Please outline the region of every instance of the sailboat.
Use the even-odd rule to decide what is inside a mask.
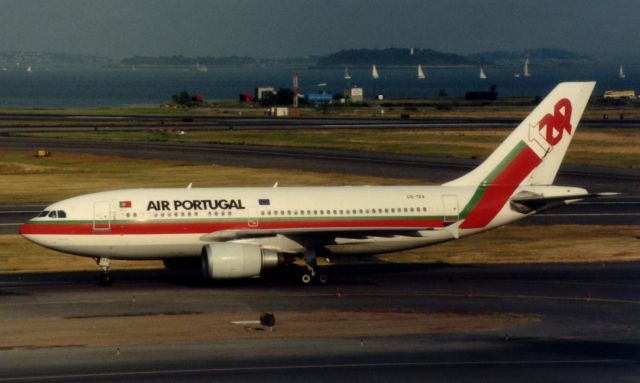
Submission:
[[[487,79],[487,77],[482,67],[480,67],[479,76],[480,79],[482,80]]]
[[[417,76],[419,80],[424,80],[426,77],[422,67],[420,63],[418,66],[417,72]]]
[[[31,66],[28,66],[26,71],[29,73],[32,73],[32,69]]]
[[[208,70],[208,68],[207,67],[203,65],[204,66],[200,66],[198,62],[195,69],[199,72],[207,72]]]
[[[373,64],[372,69],[372,77],[374,80],[379,78],[379,74],[378,72],[375,64]]]
[[[532,75],[529,72],[529,59],[527,56],[524,63],[524,66],[523,73],[525,77],[529,77]]]
[[[349,73],[348,70],[348,66],[345,66],[344,77],[345,80],[350,80],[352,78]]]
[[[623,67],[624,66],[620,65],[619,70],[619,77],[622,78],[626,78],[626,76],[624,72]]]

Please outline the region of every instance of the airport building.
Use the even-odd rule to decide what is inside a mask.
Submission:
[[[255,89],[255,100],[257,101],[261,101],[266,98],[277,95],[276,89],[273,87],[258,87],[256,88]]]
[[[311,93],[307,94],[307,102],[312,105],[321,104],[331,104],[333,100],[333,96],[332,93],[326,92],[318,92],[316,93]]]
[[[363,94],[364,96],[363,88],[359,87],[353,87],[345,89],[344,94],[346,99],[350,102],[354,103],[358,103],[363,102]]]

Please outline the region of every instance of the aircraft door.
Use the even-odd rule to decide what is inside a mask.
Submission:
[[[259,225],[258,213],[258,209],[255,207],[250,207],[247,209],[248,213],[248,227],[253,228],[257,228]]]
[[[442,195],[443,209],[443,219],[444,223],[453,223],[459,221],[459,210],[457,196],[455,195]]]
[[[94,212],[93,231],[107,231],[111,230],[110,205],[110,203],[106,201],[99,202],[94,202]]]

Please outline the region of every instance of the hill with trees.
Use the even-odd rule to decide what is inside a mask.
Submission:
[[[326,67],[350,65],[353,66],[367,66],[373,64],[384,66],[402,66],[423,64],[430,65],[472,65],[473,61],[461,55],[450,53],[441,52],[429,49],[386,48],[388,49],[358,49],[342,50],[338,52],[321,57],[317,62],[317,67]]]

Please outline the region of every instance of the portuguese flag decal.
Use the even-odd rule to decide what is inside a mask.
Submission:
[[[131,201],[120,201],[119,203],[119,207],[122,208],[131,208],[132,206],[132,205]]]

